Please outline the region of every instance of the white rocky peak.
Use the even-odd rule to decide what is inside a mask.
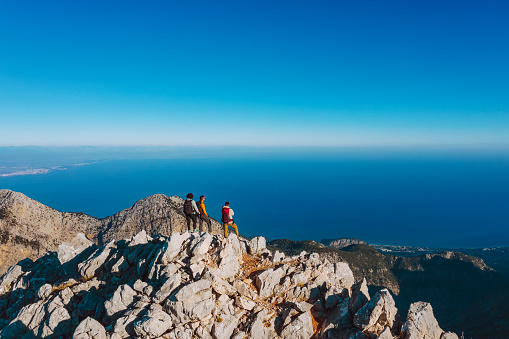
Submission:
[[[0,279],[0,338],[7,338],[134,338],[313,338],[400,338],[400,334],[407,338],[453,338],[454,334],[446,333],[440,329],[428,304],[418,303],[412,305],[405,323],[400,322],[391,292],[383,289],[370,298],[365,280],[355,284],[352,272],[346,263],[333,264],[313,253],[289,257],[268,250],[261,236],[250,241],[239,239],[234,235],[227,237],[206,233],[173,233],[169,236],[149,237],[144,230],[124,240],[112,241],[100,247],[88,244],[81,234],[67,244],[60,245],[58,256],[51,252],[35,262],[24,261],[10,268]]]

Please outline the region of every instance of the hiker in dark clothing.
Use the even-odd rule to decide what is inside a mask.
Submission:
[[[200,199],[198,203],[198,208],[200,212],[200,232],[212,232],[212,226],[210,217],[208,216],[204,202],[206,196],[200,196]],[[203,229],[203,225],[205,221],[208,225],[207,229]]]
[[[193,199],[193,194],[188,192],[186,201],[184,203],[184,213],[186,217],[187,223],[188,231],[192,232],[197,229],[197,225],[198,217],[200,213],[197,207],[196,203]],[[193,228],[191,228],[191,221],[193,221]]]

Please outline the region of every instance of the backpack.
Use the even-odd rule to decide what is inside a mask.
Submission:
[[[231,210],[227,207],[224,207],[222,210],[222,222],[225,223],[231,223],[232,221],[229,216],[229,210]]]
[[[193,214],[194,210],[193,212],[192,200],[186,200],[184,203],[184,212],[186,215],[190,215]]]

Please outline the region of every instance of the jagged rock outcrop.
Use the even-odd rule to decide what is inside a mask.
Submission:
[[[354,285],[353,273],[346,263],[333,263],[322,259],[315,253],[302,252],[298,255],[284,258],[266,249],[264,239],[256,239],[255,243],[240,239],[232,234],[227,238],[207,233],[174,233],[169,236],[150,237],[144,230],[126,240],[111,241],[101,247],[91,244],[75,247],[63,246],[63,253],[50,252],[35,262],[23,261],[10,268],[0,279],[0,338],[7,338],[126,338],[303,338],[397,338],[403,325],[399,320],[392,296],[388,290],[381,290],[370,299],[364,281]],[[436,321],[427,308],[413,307],[402,331],[410,338],[417,338],[424,333],[439,333]],[[70,243],[80,242],[81,234]],[[59,260],[62,254],[67,260]]]
[[[161,194],[156,194],[138,201],[132,206],[112,216],[102,219],[98,219],[82,213],[64,213],[44,205],[20,193],[4,189],[0,189],[0,274],[4,273],[7,268],[25,258],[36,260],[49,251],[59,251],[59,246],[76,248],[78,251],[80,246],[86,246],[86,241],[90,240],[97,244],[102,245],[112,240],[125,238],[144,230],[148,236],[163,235],[169,235],[173,232],[179,232],[186,223],[183,213],[183,204],[184,200],[176,196],[169,197]],[[212,219],[212,233],[223,233],[221,224]],[[69,243],[78,233],[83,233],[86,237],[75,240],[77,243]],[[60,255],[61,260],[68,260]]]

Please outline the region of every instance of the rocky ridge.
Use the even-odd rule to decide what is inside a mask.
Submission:
[[[173,233],[169,236],[151,237],[143,230],[129,239],[116,241],[112,240],[99,247],[82,235],[60,245],[57,253],[50,252],[34,262],[26,259],[11,267],[0,279],[0,338],[7,338],[157,338],[430,338],[434,339],[457,338],[454,333],[445,333],[438,324],[428,303],[419,302],[412,304],[404,323],[400,318],[391,292],[385,288],[370,296],[365,279],[356,283],[348,263],[332,263],[316,254],[303,252],[298,255],[288,257],[277,251],[267,250],[264,238],[258,237],[248,241],[231,234],[228,238],[208,233]]]
[[[179,232],[186,224],[185,217],[182,211],[184,200],[176,196],[169,197],[161,194],[157,194],[138,201],[132,206],[112,216],[102,219],[95,218],[82,213],[72,213],[60,212],[28,197],[23,194],[1,188],[0,193],[0,274],[4,272],[8,267],[25,258],[35,260],[49,251],[55,251],[62,242],[70,241],[78,233],[84,233],[87,238],[100,245],[104,244],[114,239],[122,239],[144,230],[153,236],[158,233],[168,235],[174,232]],[[222,232],[220,223],[212,219],[213,234]]]

